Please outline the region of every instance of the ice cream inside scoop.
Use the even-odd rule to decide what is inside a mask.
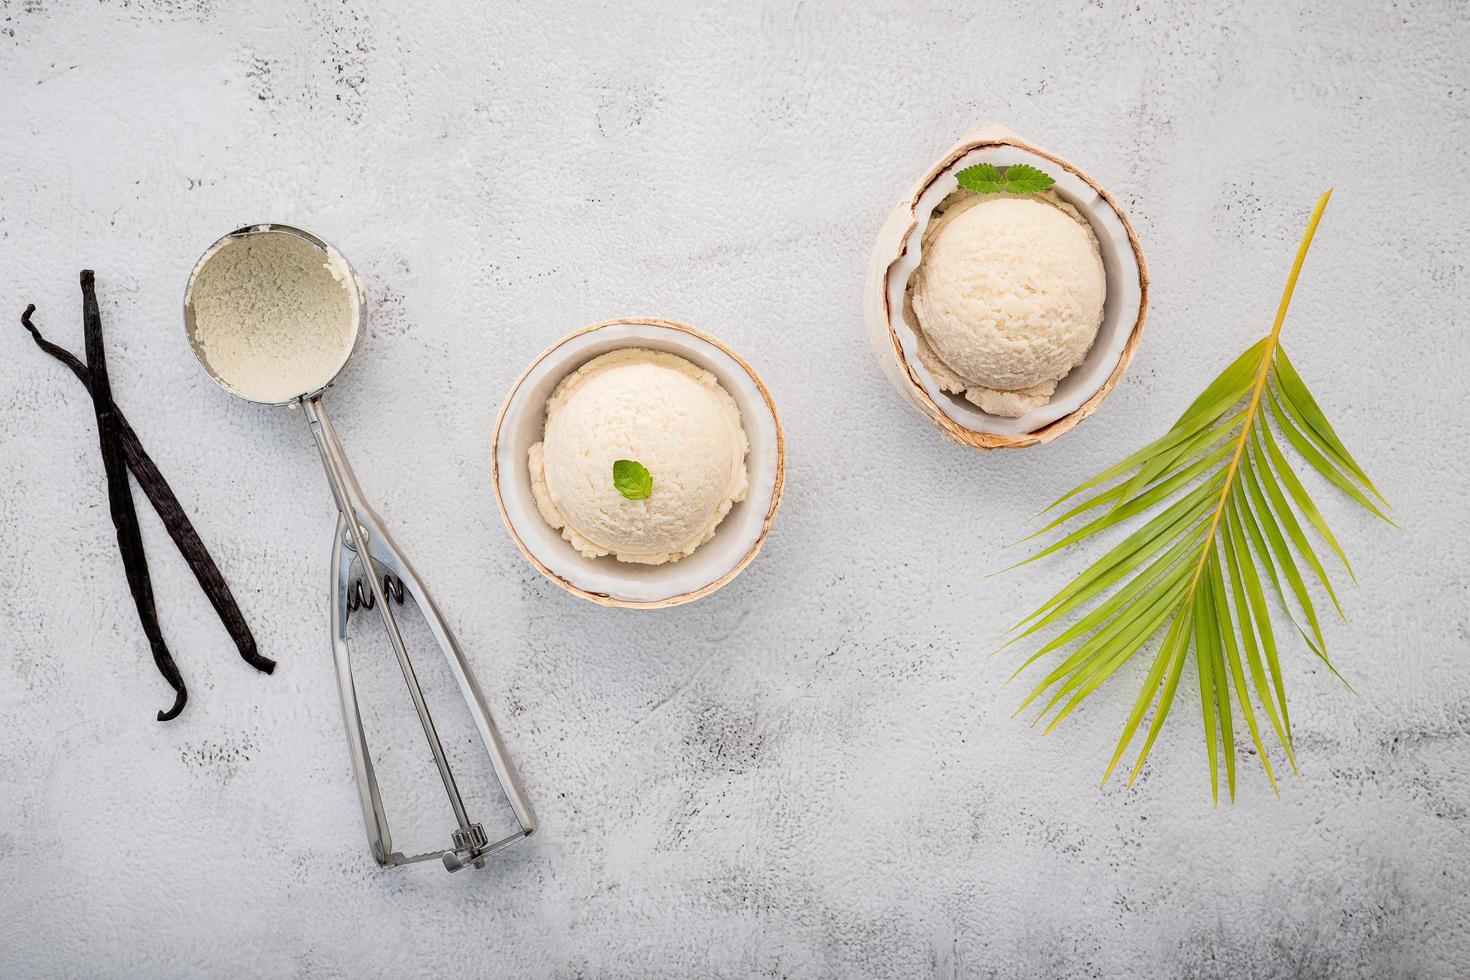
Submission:
[[[211,250],[194,275],[187,308],[191,339],[201,360],[218,381],[235,394],[260,402],[283,403],[326,386],[342,367],[355,345],[359,316],[357,287],[349,267],[339,253],[282,230],[226,237]]]
[[[955,193],[942,205],[923,236],[921,261],[913,280],[911,304],[919,329],[918,355],[943,390],[962,395],[990,414],[1018,417],[1047,402],[1059,381],[1084,360],[1101,326],[1107,282],[1097,240],[1087,222],[1054,193],[1023,196]]]
[[[560,381],[547,403],[544,439],[530,448],[528,458],[533,497],[543,518],[585,557],[613,556],[624,562],[659,564],[683,558],[710,539],[734,503],[744,499],[748,490],[746,463],[748,444],[737,404],[712,373],[675,354],[630,347],[601,355]],[[613,482],[613,463],[625,459],[642,463],[652,477],[652,491],[645,499],[627,499]]]

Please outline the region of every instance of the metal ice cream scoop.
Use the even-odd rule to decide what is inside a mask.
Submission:
[[[184,321],[190,343],[207,374],[230,393],[261,404],[299,404],[311,428],[338,510],[331,568],[330,637],[351,759],[372,854],[385,867],[439,858],[449,871],[483,866],[485,857],[533,833],[536,822],[475,677],[430,594],[365,499],[323,405],[323,392],[345,365],[360,335],[364,308],[361,282],[335,248],[302,230],[276,223],[242,227],[216,242],[200,259],[190,276],[184,300]],[[319,343],[313,352],[319,357],[337,355],[335,370],[311,390],[298,392],[283,400],[253,397],[250,379],[232,376],[233,365],[211,362],[195,301],[201,282],[210,278],[212,259],[264,235],[288,235],[320,252],[325,267],[346,273],[338,279],[350,300],[342,315],[349,320],[323,336],[332,337],[324,355]],[[375,608],[390,641],[457,823],[447,848],[407,855],[394,850],[358,703],[347,640],[348,619],[354,610]],[[392,605],[403,603],[406,595],[413,598],[436,640],[461,693],[520,829],[494,842],[468,814],[396,620]],[[284,342],[278,325],[249,339],[251,343]],[[207,292],[219,296],[222,283],[211,282]]]

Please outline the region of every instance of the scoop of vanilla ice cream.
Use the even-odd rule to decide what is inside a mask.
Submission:
[[[191,337],[207,369],[231,392],[259,402],[283,403],[326,386],[343,366],[358,336],[358,290],[345,260],[335,249],[324,249],[289,232],[271,231],[230,236],[215,245],[195,273],[188,302],[192,319]]]
[[[1084,219],[1053,193],[1026,196],[966,194],[933,219],[922,240],[922,258],[914,280],[911,303],[920,331],[919,355],[943,390],[959,393],[991,414],[1018,417],[1048,401],[1058,381],[1084,360],[1100,328],[1106,291],[1105,274],[1097,239]]]
[[[684,558],[710,539],[734,503],[747,497],[748,483],[745,457],[749,446],[737,404],[712,373],[675,354],[631,347],[601,355],[560,381],[547,403],[544,439],[531,447],[528,457],[533,496],[543,518],[587,558],[611,555],[624,562],[659,564]],[[613,483],[613,463],[621,459],[637,460],[652,474],[652,492],[646,499],[625,499]]]

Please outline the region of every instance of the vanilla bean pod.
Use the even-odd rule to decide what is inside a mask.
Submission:
[[[131,593],[158,670],[177,694],[172,708],[158,713],[158,721],[172,720],[181,712],[187,700],[185,684],[163,638],[156,611],[147,561],[127,473],[127,466],[114,405],[112,401],[93,271],[83,270],[80,277],[83,299],[85,346],[91,381],[89,386],[98,428],[100,446],[106,474],[110,510]]]
[[[270,674],[276,666],[275,660],[259,655],[256,642],[228,585],[189,519],[180,502],[123,414],[114,404],[115,418],[129,468],[160,518],[174,543],[189,565],[202,589],[235,643],[243,660],[258,670]],[[27,307],[21,318],[22,323],[40,348],[67,367],[91,391],[91,374],[87,366],[70,352],[46,339],[30,319],[35,309],[33,304]]]

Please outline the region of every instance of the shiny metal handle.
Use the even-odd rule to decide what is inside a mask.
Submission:
[[[410,563],[396,547],[389,532],[376,515],[360,506],[358,510],[370,544],[370,566],[362,563],[341,514],[336,523],[331,565],[332,598],[330,640],[337,671],[344,721],[371,851],[379,863],[389,867],[439,858],[451,872],[467,866],[482,867],[485,857],[535,832],[535,818],[474,675],[448,625]],[[386,593],[396,602],[412,597],[460,690],[501,787],[519,825],[516,831],[493,843],[473,825],[470,832],[454,831],[451,848],[411,855],[394,850],[358,706],[348,646],[348,623],[354,611],[369,608],[362,599],[376,603],[363,579],[368,574],[382,577]]]
[[[535,832],[535,818],[473,672],[445,620],[407,558],[398,550],[384,524],[367,504],[319,397],[302,399],[339,509],[331,566],[332,595],[330,636],[351,758],[371,850],[378,863],[389,866],[439,859],[450,872],[467,867],[484,868],[486,857]],[[458,822],[449,848],[408,855],[394,849],[358,705],[347,639],[348,619],[354,610],[377,609],[392,642]],[[481,824],[470,822],[388,601],[402,604],[411,595],[456,682],[519,827],[505,838],[490,841]]]
[[[358,515],[367,509],[354,475],[324,409],[319,394],[303,400],[302,405],[309,422],[339,511],[346,525],[350,540],[364,564],[364,578],[370,587],[374,603],[399,663],[406,684],[461,832],[470,833],[472,826],[419,683],[381,580],[372,571],[367,529],[365,525],[366,514]]]

